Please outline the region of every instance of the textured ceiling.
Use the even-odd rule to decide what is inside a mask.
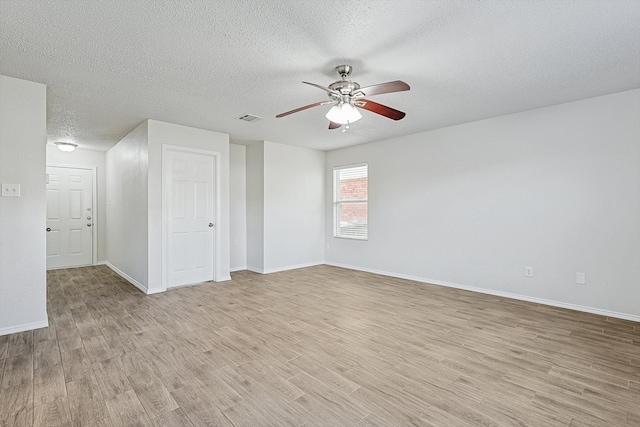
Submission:
[[[266,140],[327,150],[640,87],[640,0],[573,1],[480,1],[286,0],[259,1],[95,0],[58,1],[0,0],[0,74],[48,84],[48,141],[71,140],[86,148],[107,150],[143,120],[149,118],[228,133],[235,141]],[[406,119],[396,122],[369,112],[347,132],[329,131],[324,116],[329,107],[324,105],[276,120],[275,114],[328,98],[322,90],[300,83],[304,80],[326,85],[338,79],[332,69],[343,62],[354,66],[351,78],[364,86],[399,79],[411,84],[411,91],[375,96],[376,101],[407,112]],[[250,124],[235,119],[246,113],[264,118]]]

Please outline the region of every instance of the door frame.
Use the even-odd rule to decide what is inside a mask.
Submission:
[[[221,208],[220,204],[221,196],[221,153],[217,151],[209,150],[166,144],[162,144],[161,173],[162,213],[161,235],[162,269],[161,291],[167,291],[168,275],[168,259],[167,248],[169,212],[167,204],[167,194],[168,190],[165,178],[168,164],[166,164],[168,151],[175,151],[193,154],[201,154],[213,157],[215,166],[215,209],[213,221],[214,225],[213,272],[213,281],[219,281],[220,275],[220,251],[221,233],[218,225],[221,217]]]
[[[92,170],[92,265],[98,265],[97,256],[98,239],[97,226],[98,222],[97,199],[97,166],[87,166],[53,163],[47,163],[45,168],[46,180],[48,180],[48,174],[46,174],[46,167],[54,167],[72,169]],[[47,269],[52,270],[66,268],[74,268],[72,267],[59,267]]]

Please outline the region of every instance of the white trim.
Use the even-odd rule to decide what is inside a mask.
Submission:
[[[368,204],[369,198],[368,185],[369,179],[368,162],[339,166],[334,166],[332,174],[332,198],[333,202],[332,213],[332,221],[333,237],[343,239],[364,241],[368,241]],[[341,204],[349,204],[352,203],[367,203],[367,217],[366,236],[354,235],[352,236],[339,234],[339,223],[340,217],[339,213]],[[367,183],[367,195],[366,199],[338,200],[338,195],[340,192],[338,187],[341,180],[338,176],[341,171],[356,168],[365,168]]]
[[[81,265],[65,266],[48,268],[45,270],[50,271],[66,269],[72,269],[90,267],[95,265],[97,264],[87,264],[85,265]]]
[[[0,336],[12,334],[42,328],[49,327],[48,320],[44,320],[46,321],[37,322],[9,327],[4,328],[0,328]]]
[[[246,270],[248,269],[246,265],[245,266],[233,267],[230,268],[230,272],[234,272]]]
[[[392,277],[410,280],[414,281],[459,289],[486,294],[518,300],[541,304],[550,306],[584,312],[610,317],[633,321],[640,322],[640,316],[636,315],[606,310],[557,301],[500,291],[434,280],[413,276],[348,265],[339,263],[325,262],[326,265],[367,272]]]
[[[98,220],[97,199],[98,195],[97,188],[97,166],[84,166],[64,164],[54,163],[48,163],[45,167],[53,167],[77,169],[92,170],[92,183],[93,181],[92,190],[92,264],[88,264],[84,266],[96,265],[98,263],[97,259],[98,245],[98,235],[97,231],[98,227]],[[46,270],[49,270],[74,267],[72,266],[68,267],[60,267]]]
[[[121,277],[126,280],[133,285],[146,294],[152,294],[162,292],[162,290],[147,290],[149,289],[125,273],[120,270],[108,261],[105,261],[104,264]]]
[[[215,164],[215,217],[213,221],[214,225],[214,246],[213,251],[214,261],[213,282],[230,280],[230,276],[222,276],[220,272],[222,267],[221,258],[222,251],[221,244],[221,231],[219,225],[222,217],[221,196],[221,152],[167,144],[162,144],[161,167],[161,206],[162,211],[161,238],[161,251],[162,255],[161,260],[162,266],[161,289],[155,292],[161,292],[167,290],[167,250],[166,246],[167,234],[167,224],[168,220],[166,216],[168,212],[166,204],[165,167],[166,152],[170,150],[182,152],[201,154],[213,157]]]
[[[315,266],[325,264],[321,260],[320,262],[316,262],[300,264],[296,265],[281,267],[270,269],[261,269],[253,267],[247,266],[247,270],[261,274],[268,274],[297,269]]]

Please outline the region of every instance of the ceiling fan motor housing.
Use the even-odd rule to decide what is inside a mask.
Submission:
[[[343,95],[353,94],[356,90],[360,89],[360,85],[356,82],[344,80],[340,80],[342,81],[337,81],[329,85],[329,89],[335,90],[339,92]]]

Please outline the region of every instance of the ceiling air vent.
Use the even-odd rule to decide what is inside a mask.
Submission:
[[[239,120],[245,121],[246,122],[253,123],[262,119],[262,118],[248,114],[246,114],[236,118]]]

